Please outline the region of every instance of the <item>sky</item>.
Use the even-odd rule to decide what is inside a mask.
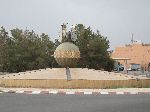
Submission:
[[[59,26],[63,23],[68,23],[68,30],[72,24],[83,24],[87,27],[90,26],[93,31],[99,30],[102,35],[108,38],[110,42],[110,49],[114,49],[115,47],[131,43],[131,34],[133,33],[135,40],[140,40],[145,43],[150,43],[150,0],[0,0],[0,26],[5,27],[7,31],[16,28],[34,30],[37,34],[45,33],[49,35],[52,40],[60,38],[59,37],[61,26]]]

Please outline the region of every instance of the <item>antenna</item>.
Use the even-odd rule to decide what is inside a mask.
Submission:
[[[131,39],[131,44],[133,44],[134,40],[133,38],[133,34],[132,32]]]

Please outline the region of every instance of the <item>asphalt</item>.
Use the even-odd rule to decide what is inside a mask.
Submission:
[[[17,94],[5,93],[1,93],[0,96],[0,112],[150,112],[150,95],[97,95],[99,96],[95,95],[41,95],[21,94]]]

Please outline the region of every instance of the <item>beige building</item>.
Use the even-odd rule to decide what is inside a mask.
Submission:
[[[116,61],[118,61],[122,64],[127,66],[127,68],[130,68],[130,65],[133,64],[140,64],[142,69],[146,71],[149,69],[150,69],[150,44],[137,43],[133,43],[133,44],[126,45],[122,47],[116,47],[114,51],[112,52],[111,57],[114,59],[119,59]],[[123,60],[126,59],[128,60]]]

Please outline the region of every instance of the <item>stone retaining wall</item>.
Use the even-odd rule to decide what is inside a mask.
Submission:
[[[23,88],[49,88],[66,89],[96,89],[117,88],[150,88],[150,81],[149,79],[131,80],[73,80],[69,81],[62,79],[53,79],[49,80],[43,79],[10,79],[1,79],[0,82],[0,86],[3,87]]]

